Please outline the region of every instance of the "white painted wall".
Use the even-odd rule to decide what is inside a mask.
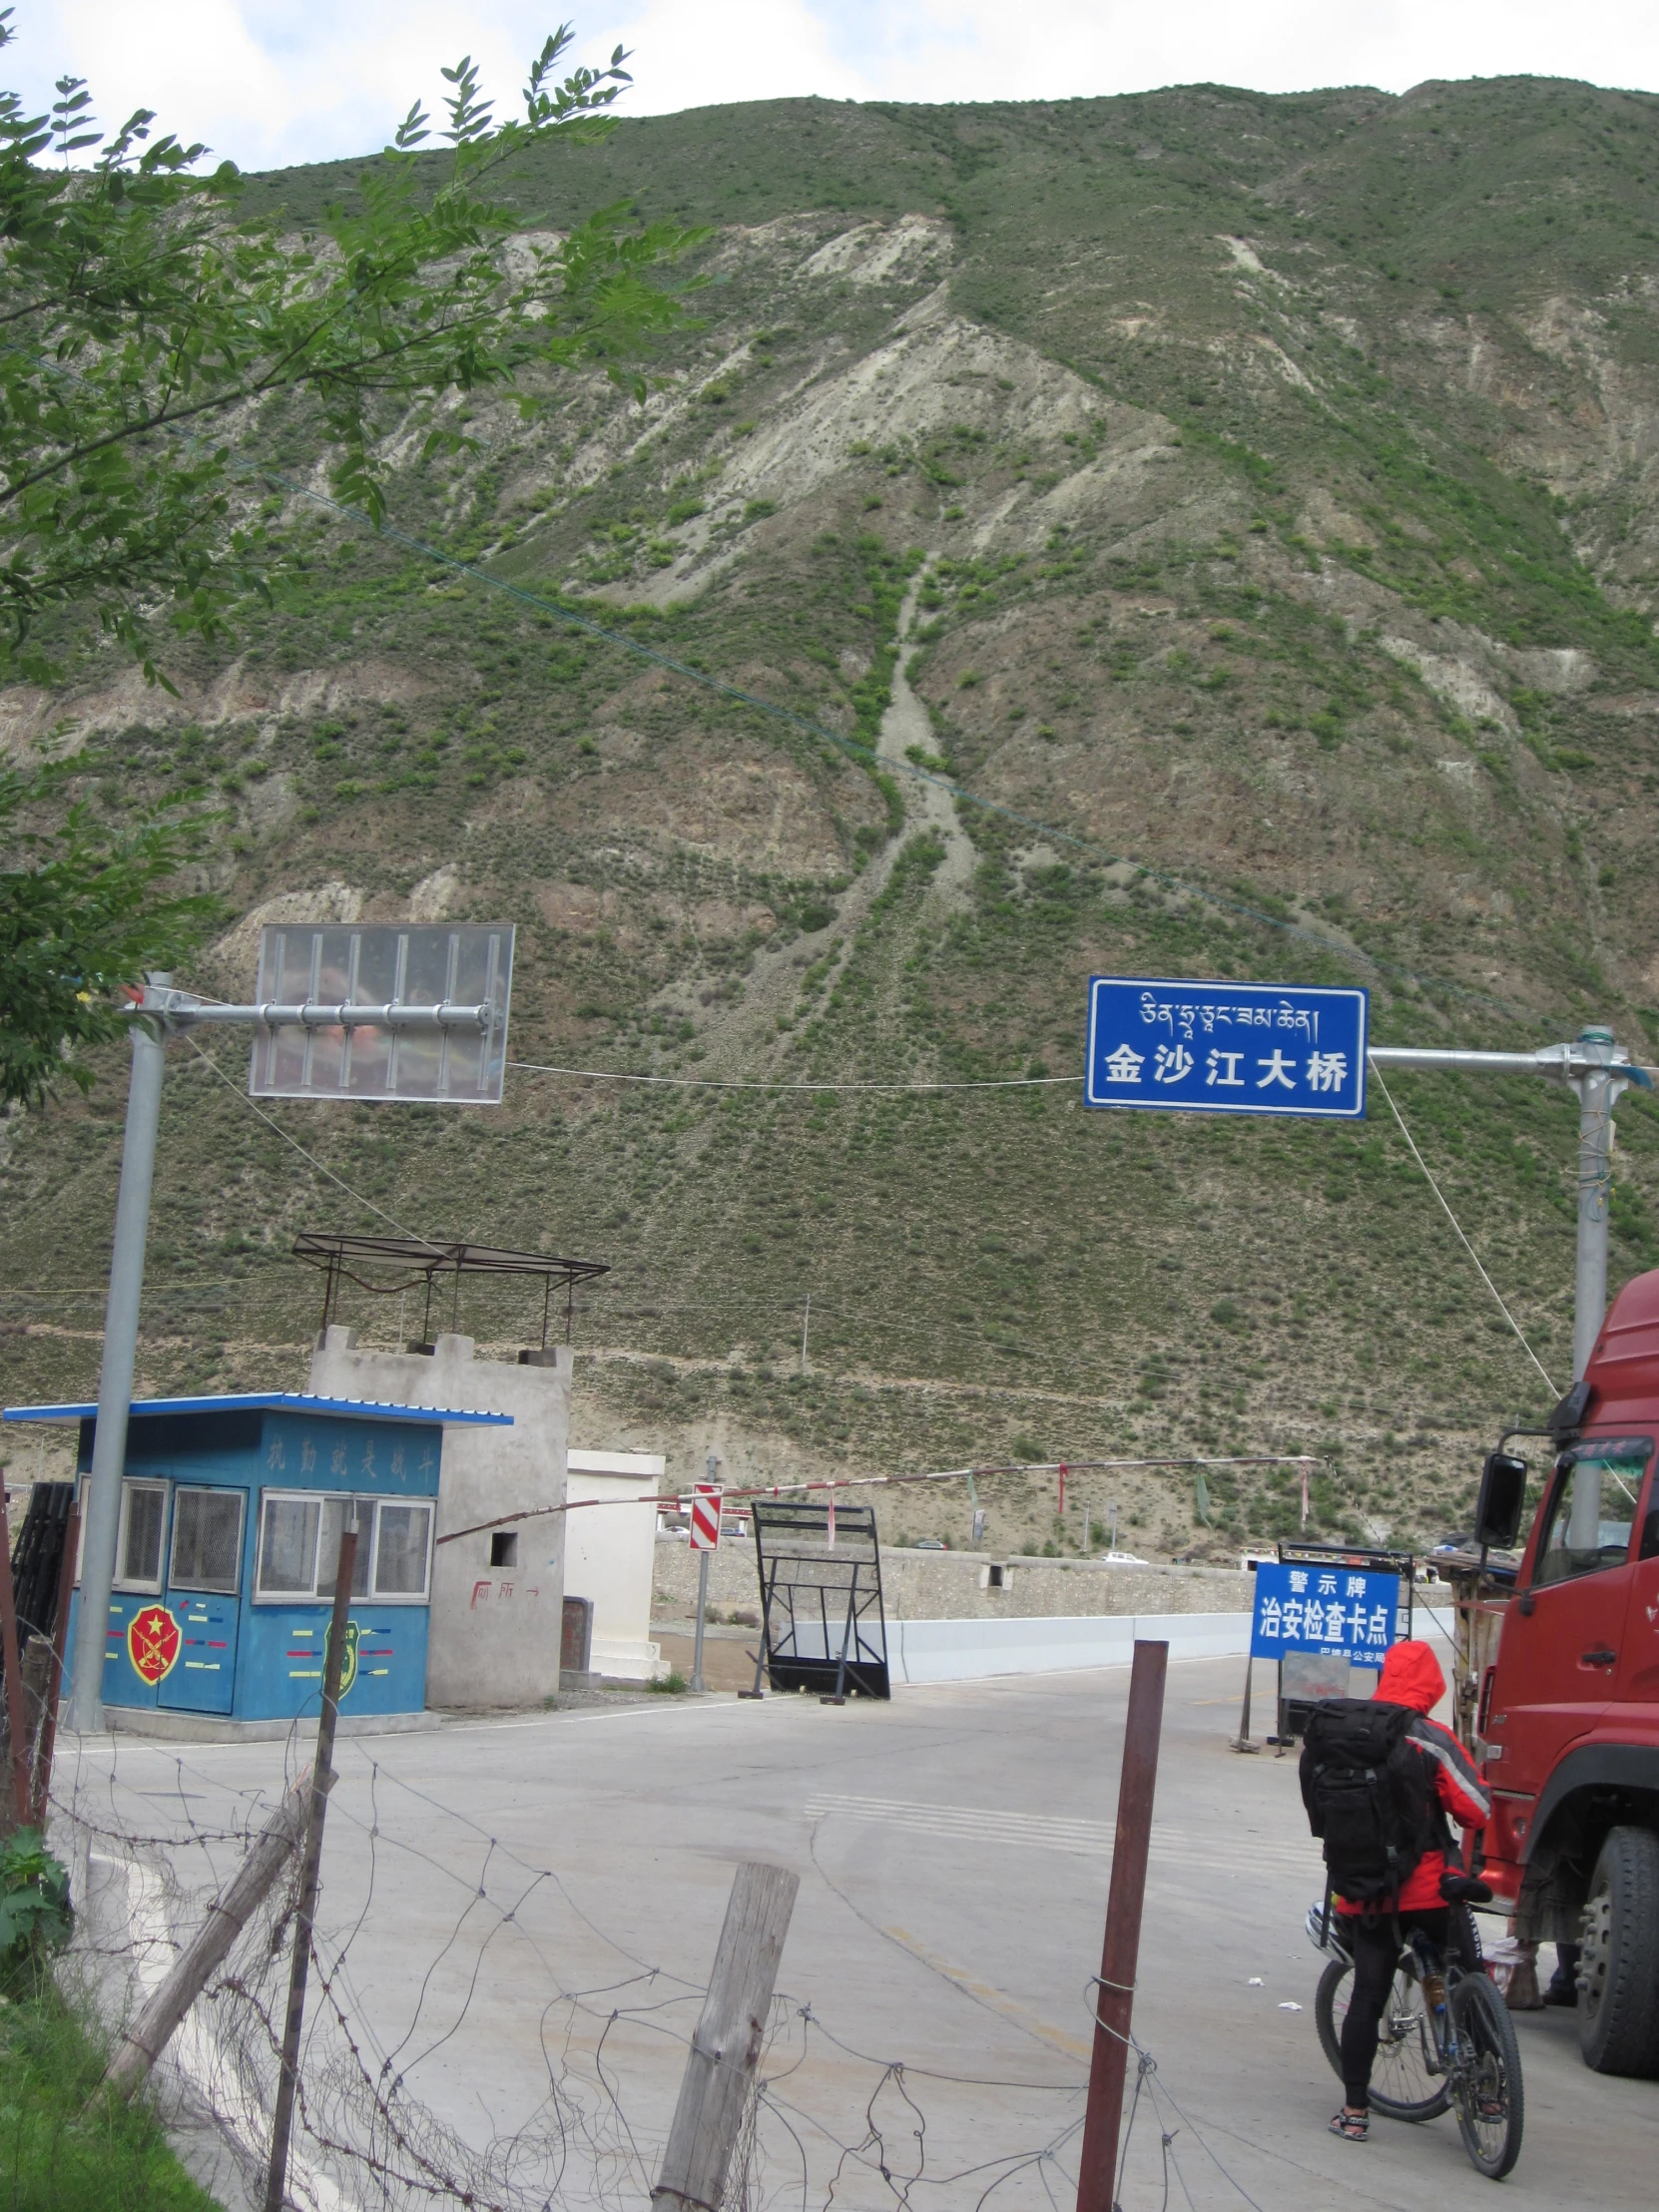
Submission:
[[[918,1684],[1130,1664],[1136,1639],[1168,1641],[1171,1659],[1244,1655],[1250,1641],[1250,1614],[1182,1614],[1012,1618],[996,1620],[887,1621],[889,1676],[894,1683]]]
[[[476,1359],[472,1338],[440,1335],[431,1356],[356,1349],[354,1331],[332,1326],[311,1360],[308,1387],[313,1393],[386,1403],[506,1412],[512,1427],[445,1426],[436,1531],[439,1536],[501,1514],[561,1505],[565,1491],[572,1357],[566,1346],[536,1357],[547,1365],[521,1365]],[[488,1529],[434,1548],[426,1692],[428,1706],[466,1709],[535,1706],[558,1689],[564,1577],[564,1515],[554,1514],[516,1524],[516,1559],[493,1567]]]
[[[1154,1615],[1027,1616],[998,1619],[886,1620],[890,1680],[914,1684],[1130,1664],[1136,1639],[1168,1641],[1171,1658],[1244,1657],[1250,1644],[1251,1613],[1178,1613]],[[1434,1649],[1449,1680],[1452,1674],[1452,1613],[1417,1605],[1413,1632]],[[1274,1662],[1258,1661],[1257,1690],[1267,1683],[1265,1711],[1272,1712]],[[1351,1695],[1370,1696],[1375,1677],[1353,1683]],[[1435,1715],[1449,1723],[1449,1694]]]
[[[660,1647],[649,1638],[658,1515],[650,1507],[630,1501],[658,1494],[666,1469],[665,1457],[659,1454],[571,1449],[568,1454],[567,1501],[584,1507],[566,1514],[564,1589],[569,1595],[592,1599],[594,1612],[590,1667],[594,1672],[623,1679],[650,1680],[661,1671]]]

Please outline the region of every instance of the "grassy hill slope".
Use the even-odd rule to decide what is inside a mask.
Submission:
[[[523,1062],[704,1078],[861,1083],[1075,1072],[1090,971],[1367,982],[1380,1040],[1533,1044],[1609,1019],[1632,1047],[1659,1043],[1659,891],[1646,864],[1658,790],[1659,109],[1648,97],[1517,80],[1276,99],[1209,86],[1115,101],[933,110],[792,101],[643,121],[511,180],[528,230],[612,200],[709,226],[698,332],[665,351],[643,408],[598,378],[560,388],[543,414],[468,402],[471,453],[399,472],[388,541],[299,497],[316,451],[301,414],[273,409],[245,434],[304,570],[232,661],[182,661],[172,701],[85,642],[65,695],[0,701],[14,738],[68,726],[103,805],[211,784],[231,814],[215,875],[243,920],[194,981],[246,992],[257,919],[470,915],[520,924],[512,1051]],[[580,1436],[664,1447],[683,1478],[713,1443],[733,1476],[1172,1450],[1320,1450],[1319,1525],[1436,1530],[1464,1508],[1479,1442],[1547,1395],[1446,1227],[1379,1094],[1364,1129],[1088,1115],[1070,1086],[917,1095],[621,1087],[516,1072],[500,1113],[278,1109],[303,1157],[238,1099],[240,1051],[173,1049],[143,1361],[152,1383],[295,1380],[317,1301],[285,1251],[297,1227],[374,1225],[314,1162],[408,1230],[575,1252],[614,1264],[577,1319]],[[1393,1097],[1556,1382],[1569,1367],[1575,1108],[1543,1085],[1400,1077]],[[117,1067],[91,1101],[10,1126],[3,1187],[9,1393],[90,1391],[124,1088]],[[1183,1478],[1091,1478],[1073,1503],[1121,1502],[1137,1549],[1169,1552],[1299,1524],[1289,1476],[1217,1476],[1208,1533]],[[1659,1128],[1636,1101],[1621,1110],[1614,1244],[1620,1274],[1655,1263]],[[992,1542],[1076,1544],[1046,1486],[1009,1478],[989,1496]],[[883,1522],[966,1539],[966,1498],[896,1492]],[[261,181],[296,223],[354,179],[343,164]],[[481,1296],[462,1326],[510,1343],[528,1319]],[[647,654],[668,655],[797,719],[702,690]],[[902,775],[906,757],[962,788],[959,799]],[[397,1314],[367,1302],[349,1318],[386,1337]]]

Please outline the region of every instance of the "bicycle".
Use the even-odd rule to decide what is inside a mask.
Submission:
[[[1512,2171],[1520,2152],[1524,2115],[1524,2094],[1518,2045],[1507,2007],[1484,1970],[1442,1957],[1418,1931],[1404,1940],[1382,2018],[1370,2095],[1373,2108],[1386,2116],[1419,2124],[1454,2108],[1464,2149],[1478,2173],[1497,2181]],[[1334,1913],[1327,1929],[1324,1903],[1311,1908],[1306,1928],[1316,1947],[1331,1954],[1318,1986],[1314,2010],[1322,2049],[1341,2080],[1343,2074],[1340,2043],[1354,1963]],[[1479,1957],[1470,1923],[1471,1956]]]

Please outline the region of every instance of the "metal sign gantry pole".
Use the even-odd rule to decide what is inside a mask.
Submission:
[[[1631,1084],[1650,1091],[1654,1084],[1647,1069],[1634,1065],[1606,1027],[1585,1027],[1573,1043],[1515,1052],[1372,1046],[1368,1055],[1372,1065],[1493,1074],[1535,1074],[1570,1085],[1579,1099],[1579,1157],[1573,1359],[1573,1381],[1581,1380],[1605,1318],[1613,1135],[1612,1108]]]
[[[269,1028],[282,1024],[307,1029],[373,1027],[404,1031],[484,1033],[493,1010],[484,1004],[227,1004],[203,1001],[172,988],[169,974],[148,976],[142,996],[133,1004],[133,1060],[112,1254],[97,1415],[81,1568],[80,1593],[68,1725],[85,1735],[103,1727],[101,1694],[119,1535],[122,1492],[167,1036],[203,1024]]]

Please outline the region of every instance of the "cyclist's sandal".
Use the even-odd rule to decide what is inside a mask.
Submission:
[[[1334,2115],[1329,2124],[1329,2131],[1345,2140],[1353,2142],[1365,2142],[1369,2140],[1369,2112],[1356,2114],[1342,2108]]]

